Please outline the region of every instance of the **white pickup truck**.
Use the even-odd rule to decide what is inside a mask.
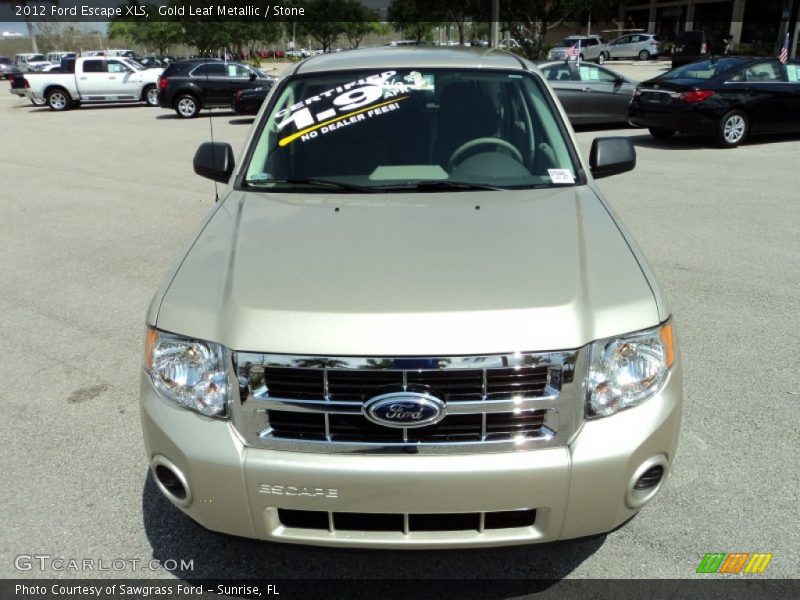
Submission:
[[[61,72],[55,73],[26,74],[26,94],[32,101],[43,100],[53,111],[63,111],[83,103],[144,102],[151,106],[158,106],[157,81],[162,69],[148,69],[131,59],[120,57],[86,57],[74,59],[66,59],[62,61]]]

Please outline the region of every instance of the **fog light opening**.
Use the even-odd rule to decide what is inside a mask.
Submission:
[[[641,464],[635,471],[630,481],[626,495],[626,504],[631,508],[639,508],[651,500],[657,493],[660,489],[667,473],[668,462],[665,456],[660,454],[650,458]]]
[[[170,461],[162,456],[155,456],[151,465],[152,472],[157,486],[162,493],[171,501],[175,504],[181,506],[188,506],[192,501],[191,492],[187,480],[181,471]]]
[[[638,478],[634,485],[634,490],[647,490],[658,485],[663,478],[664,470],[663,466],[659,465],[656,465],[647,470],[643,475]]]

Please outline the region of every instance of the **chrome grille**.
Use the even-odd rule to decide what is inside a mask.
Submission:
[[[234,354],[234,366],[239,376],[239,398],[232,403],[233,425],[248,446],[311,452],[455,452],[500,451],[566,445],[582,421],[582,403],[574,380],[583,352],[561,352],[438,358],[371,358],[290,356],[238,352]],[[385,427],[367,419],[364,413],[364,403],[382,393],[416,391],[432,395],[444,401],[446,416],[434,424],[418,427]]]

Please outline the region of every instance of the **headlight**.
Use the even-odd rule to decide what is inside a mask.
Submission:
[[[156,390],[167,400],[181,407],[196,411],[204,415],[220,417],[225,416],[229,391],[227,360],[227,353],[224,347],[219,344],[191,339],[148,328],[145,347],[145,369],[149,374]]]
[[[652,396],[662,387],[675,360],[675,355],[671,322],[667,322],[655,329],[639,332],[616,338],[596,341],[591,346],[591,353],[587,393],[588,412],[590,416],[609,416],[621,410],[640,404]]]

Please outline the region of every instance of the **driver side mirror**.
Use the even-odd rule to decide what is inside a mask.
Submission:
[[[249,81],[255,81],[256,77],[257,78],[256,74],[251,72],[249,76]]]
[[[196,152],[193,161],[193,166],[195,173],[203,177],[222,183],[227,183],[234,169],[235,161],[232,148],[228,143],[206,142],[201,145]]]
[[[592,176],[597,179],[630,171],[636,167],[636,155],[634,146],[627,137],[605,137],[595,139],[592,144],[589,161]]]

